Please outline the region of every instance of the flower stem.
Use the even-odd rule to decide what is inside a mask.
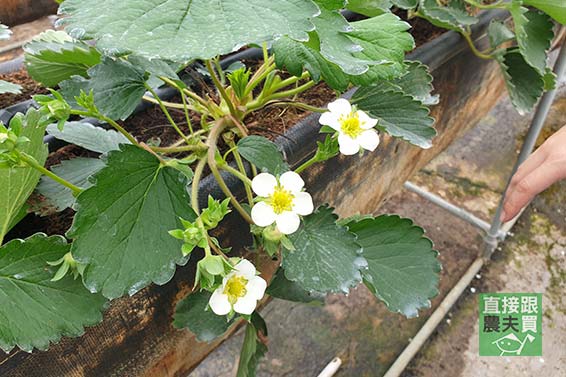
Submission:
[[[34,169],[47,176],[58,183],[70,189],[75,197],[83,191],[80,187],[77,186],[58,176],[37,162],[37,160],[32,156],[24,152],[18,152],[19,156],[21,160]]]
[[[243,208],[230,190],[226,184],[219,171],[216,162],[215,157],[217,149],[217,143],[220,135],[226,127],[226,119],[222,118],[217,121],[210,132],[207,144],[209,148],[208,151],[208,165],[212,173],[224,194],[229,198],[234,207],[246,221],[252,225],[253,221],[247,212]]]
[[[247,193],[249,194],[248,199],[251,205],[253,203],[253,199],[250,187],[252,182],[251,179],[241,172],[239,170],[235,169],[227,164],[220,166],[220,169],[224,170],[230,173],[235,176],[239,179],[245,184]]]
[[[200,215],[199,202],[198,193],[199,195],[199,186],[202,176],[205,165],[206,167],[207,160],[204,155],[199,161],[196,166],[191,187],[191,205],[197,216]]]
[[[191,136],[194,132],[192,125],[192,124],[188,110],[189,109],[189,105],[188,105],[186,100],[185,95],[181,89],[179,89],[179,90],[181,97],[186,120]]]
[[[318,156],[316,153],[313,157],[306,161],[297,168],[296,167],[295,171],[298,175],[300,173],[312,165],[318,162],[319,162]]]
[[[176,83],[172,80],[168,78],[163,76],[159,76],[159,80],[160,79],[164,82],[170,86],[179,90],[182,90],[187,96],[188,97],[198,102],[202,105],[207,109],[209,109],[208,104],[208,102],[201,97],[186,88],[182,88]]]
[[[251,207],[253,204],[253,197],[251,189],[251,181],[247,176],[244,164],[240,154],[239,153],[236,145],[232,139],[228,144],[233,150],[234,157],[240,173],[242,174],[239,177],[238,174],[235,174],[235,169],[227,165],[222,168],[230,168],[226,170],[239,178],[244,184],[248,201]],[[230,170],[234,170],[234,172]]]

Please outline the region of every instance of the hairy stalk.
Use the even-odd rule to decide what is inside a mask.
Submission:
[[[251,207],[253,204],[253,197],[251,189],[251,180],[248,178],[243,161],[238,151],[237,146],[233,140],[229,140],[228,144],[233,150],[234,157],[240,173],[242,174],[239,176],[230,171],[231,170],[236,170],[227,165],[226,165],[230,170],[226,169],[226,170],[230,172],[239,178],[244,184],[248,201]]]
[[[466,40],[472,51],[477,57],[485,60],[489,60],[493,59],[493,56],[485,53],[478,50],[474,44],[474,43],[471,38],[471,34],[469,30],[465,31],[467,32],[461,32],[461,34]]]
[[[288,90],[274,93],[264,98],[259,98],[249,103],[247,107],[246,114],[263,107],[269,102],[275,100],[287,97],[292,97],[297,94],[301,93],[307,90],[316,84],[314,81],[311,80],[306,83],[293,89]]]
[[[33,157],[24,152],[18,152],[20,159],[24,162],[30,167],[34,169],[47,176],[56,182],[70,189],[75,197],[83,191],[80,187],[77,186],[58,176],[37,162],[37,160]]]
[[[279,84],[273,86],[272,88],[275,92],[281,89],[296,83],[301,80],[306,79],[310,77],[310,74],[306,71],[300,76],[293,76],[281,81]]]
[[[217,254],[221,256],[228,261],[230,261],[228,256],[212,241],[211,237],[207,235],[208,243],[212,250]]]
[[[253,225],[253,221],[237,200],[226,184],[219,171],[215,159],[218,139],[220,135],[226,127],[226,119],[221,119],[216,122],[211,131],[207,142],[208,148],[208,165],[212,173],[224,194],[229,198],[234,207],[247,222]]]
[[[165,147],[153,147],[155,146],[150,147],[151,150],[155,152],[167,154],[169,153],[192,152],[204,151],[208,148],[207,147],[204,143],[200,143],[196,145],[175,146]]]
[[[203,170],[206,165],[207,160],[205,156],[203,156],[196,165],[194,173],[193,180],[191,186],[191,205],[196,214],[200,215],[199,201],[198,194],[200,181],[202,177]]]
[[[272,106],[276,106],[289,107],[287,106],[295,107],[308,111],[320,113],[323,113],[328,111],[329,110],[325,108],[321,108],[309,105],[301,102],[283,101],[277,101],[273,102],[267,102],[264,107]]]
[[[224,71],[221,66],[219,57],[217,57],[213,59],[216,69],[220,78],[220,83],[221,81],[222,86],[226,85],[226,75]]]
[[[183,104],[175,103],[167,101],[161,100],[161,101],[165,107],[170,108],[183,110],[184,108]],[[159,104],[159,101],[152,97],[146,95],[142,97],[143,100],[154,104]],[[187,105],[189,109],[194,111],[198,111],[196,108],[190,105]]]
[[[195,132],[194,131],[192,125],[192,124],[188,110],[189,110],[189,105],[188,105],[186,100],[185,95],[181,89],[179,89],[180,94],[181,96],[183,107],[184,112],[187,124],[188,127],[191,135]]]
[[[210,74],[214,84],[228,107],[230,113],[234,116],[236,115],[236,111],[233,104],[224,87],[218,78],[215,72],[210,60],[207,60],[205,63],[208,70]]]
[[[298,175],[300,173],[312,165],[318,162],[319,162],[319,160],[317,155],[316,153],[313,157],[306,161],[298,167],[295,171]]]
[[[161,80],[170,86],[179,90],[182,90],[187,96],[188,97],[198,102],[207,109],[210,110],[208,106],[208,102],[204,99],[186,88],[182,88],[176,83],[172,80],[168,78],[163,76],[159,76],[160,81]]]
[[[152,95],[157,101],[162,111],[166,117],[167,119],[175,130],[185,141],[188,145],[190,143],[190,139],[183,133],[171,116],[167,108],[161,100],[157,94],[151,87],[151,86],[146,83],[145,84],[146,89],[152,94]]]
[[[85,117],[89,117],[91,116],[96,118],[109,124],[128,139],[131,143],[135,145],[140,146],[137,140],[128,132],[115,121],[99,113],[94,114],[90,112],[78,110],[71,110],[70,114],[77,115]]]

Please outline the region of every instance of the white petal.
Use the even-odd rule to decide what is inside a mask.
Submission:
[[[295,232],[298,228],[300,224],[300,220],[299,216],[295,213],[290,211],[286,211],[281,214],[277,216],[276,221],[277,227],[280,232],[284,234],[291,234]]]
[[[250,295],[247,295],[243,297],[239,299],[238,299],[234,305],[234,311],[238,313],[248,315],[252,314],[255,309],[257,305],[257,301],[254,297]]]
[[[370,151],[374,151],[377,147],[378,146],[380,141],[378,133],[374,130],[373,129],[371,130],[367,130],[361,133],[356,140],[362,148],[363,148]]]
[[[370,129],[374,127],[378,123],[377,119],[372,118],[363,111],[359,110],[357,111],[358,119],[360,120],[360,124],[361,128],[366,129]]]
[[[346,135],[342,134],[338,136],[339,148],[341,153],[345,155],[353,155],[359,152],[360,147],[359,143],[355,140]]]
[[[266,281],[262,278],[258,276],[255,276],[248,280],[248,284],[246,286],[246,296],[250,295],[252,297],[257,300],[263,298],[267,285]]]
[[[295,194],[293,201],[293,212],[298,214],[304,216],[308,215],[312,213],[314,209],[313,201],[311,195],[306,192],[302,192]]]
[[[293,193],[298,193],[304,186],[304,182],[300,175],[292,171],[289,171],[284,173],[280,176],[279,181],[281,185],[284,189],[292,192]]]
[[[270,225],[274,222],[276,218],[276,214],[274,213],[273,208],[264,202],[258,202],[252,207],[251,214],[252,219],[256,225],[264,227]]]
[[[329,111],[338,115],[348,115],[352,112],[352,108],[349,101],[343,98],[340,98],[328,104],[328,107]]]
[[[213,312],[218,315],[225,315],[229,313],[231,309],[230,303],[226,294],[222,293],[222,287],[214,291],[209,301],[209,304]]]
[[[341,126],[337,115],[331,112],[325,112],[320,116],[319,121],[320,124],[329,126],[336,130],[339,130]]]
[[[267,197],[272,194],[277,184],[276,178],[272,175],[268,173],[261,173],[252,179],[252,189],[255,193],[257,195],[261,197]]]
[[[247,279],[249,280],[254,277],[256,276],[256,269],[254,265],[249,261],[245,259],[243,259],[239,262],[238,262],[234,268],[238,273],[238,275],[242,275],[243,276]]]

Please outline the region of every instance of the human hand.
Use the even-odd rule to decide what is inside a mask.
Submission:
[[[530,156],[520,166],[512,178],[510,185],[507,191],[503,206],[503,210],[501,216],[501,221],[505,222],[516,216],[522,208],[528,204],[533,198],[533,197],[547,188],[556,181],[566,178],[566,126],[563,126],[561,129],[549,138]]]

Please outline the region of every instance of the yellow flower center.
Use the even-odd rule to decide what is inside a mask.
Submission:
[[[269,203],[273,209],[276,214],[280,214],[284,212],[284,211],[288,211],[292,209],[292,202],[294,197],[290,191],[286,190],[282,186],[277,186],[272,194],[269,198]]]
[[[346,118],[340,118],[341,129],[344,134],[352,138],[355,138],[360,135],[363,131],[360,121],[356,113],[352,113]]]
[[[234,305],[239,298],[245,296],[246,292],[246,287],[248,280],[241,276],[234,275],[233,277],[229,278],[224,288],[223,293],[227,295],[230,303]]]

